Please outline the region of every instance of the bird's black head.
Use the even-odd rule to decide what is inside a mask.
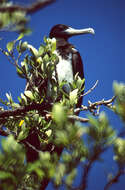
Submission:
[[[67,40],[68,38],[74,35],[86,34],[91,33],[89,34],[94,34],[94,29],[90,28],[82,29],[74,29],[68,26],[62,24],[58,24],[53,27],[52,28],[49,35],[50,38],[62,38]]]
[[[51,38],[55,37],[56,38],[65,38],[63,39],[67,38],[66,39],[68,38],[66,31],[69,27],[65,25],[61,24],[58,24],[53,27],[52,28],[50,32],[49,37]]]

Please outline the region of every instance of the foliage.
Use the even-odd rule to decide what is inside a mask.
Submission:
[[[25,91],[18,98],[19,102],[18,103],[14,101],[10,93],[6,93],[7,100],[0,99],[2,105],[0,109],[0,115],[3,113],[4,118],[0,117],[1,129],[6,129],[10,134],[7,138],[2,140],[2,149],[0,153],[0,189],[20,189],[18,190],[25,189],[30,190],[35,189],[39,189],[41,184],[41,180],[47,179],[51,180],[55,189],[62,186],[66,189],[75,189],[74,185],[74,181],[78,174],[78,166],[81,165],[83,170],[83,175],[78,189],[84,189],[87,187],[88,173],[90,172],[92,164],[96,161],[99,161],[102,153],[111,147],[113,147],[114,155],[114,161],[118,166],[118,172],[125,168],[125,139],[117,133],[115,129],[111,126],[107,116],[104,112],[101,112],[98,117],[92,116],[91,113],[88,117],[89,121],[87,125],[82,125],[78,122],[71,120],[68,116],[73,115],[78,99],[82,94],[84,82],[84,79],[80,79],[76,74],[73,84],[70,84],[71,92],[67,95],[63,90],[63,86],[67,81],[62,81],[59,85],[55,67],[58,62],[58,58],[55,53],[56,45],[56,40],[54,39],[44,38],[44,43],[37,49],[27,42],[22,42],[23,35],[21,34],[16,40],[12,41],[7,44],[7,49],[2,51],[13,64],[15,65],[18,76],[26,80],[27,84]],[[116,97],[115,104],[109,108],[118,115],[122,120],[124,125],[125,117],[125,84],[114,82],[113,86]],[[28,162],[27,157],[27,153],[29,149],[33,149],[40,157],[33,162]],[[27,140],[32,133],[37,135],[40,146],[38,147]],[[6,116],[4,114],[7,108],[13,114]],[[115,175],[109,180],[108,184],[112,181]],[[22,62],[20,60],[22,56]]]
[[[31,33],[31,29],[27,26],[30,19],[29,14],[34,13],[40,9],[42,9],[48,5],[54,2],[56,0],[36,0],[28,6],[27,1],[25,5],[24,2],[19,2],[21,3],[20,5],[18,1],[16,2],[15,0],[15,2],[7,0],[1,0],[0,3],[0,30],[3,31],[16,31],[16,32],[28,34]]]
[[[31,32],[30,31],[28,27],[27,29],[27,23],[29,20],[28,16],[27,18],[26,16],[26,12],[24,11],[20,11],[16,10],[14,11],[10,11],[10,12],[8,11],[0,12],[0,29],[4,30],[17,31],[27,33]],[[0,5],[1,9],[3,7],[7,7],[5,8],[12,6],[13,6],[12,0],[11,2],[7,1],[0,1]]]

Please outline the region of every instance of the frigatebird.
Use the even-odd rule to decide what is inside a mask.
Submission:
[[[84,78],[84,70],[82,60],[80,54],[76,48],[71,44],[68,41],[69,38],[76,35],[89,34],[93,34],[95,33],[93,28],[77,29],[72,28],[68,26],[62,24],[58,24],[53,27],[52,28],[49,35],[50,38],[55,38],[56,40],[56,53],[59,59],[59,61],[57,65],[56,66],[56,71],[58,79],[59,82],[64,81],[62,80],[67,81],[67,85],[64,86],[64,90],[68,93],[70,92],[70,87],[69,83],[72,83],[74,79],[74,77],[78,72],[78,76],[82,79]],[[76,106],[76,107],[80,107],[82,103],[82,97],[80,97]]]

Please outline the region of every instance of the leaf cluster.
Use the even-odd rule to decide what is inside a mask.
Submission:
[[[28,20],[29,22],[29,17],[26,16],[26,12],[24,11],[17,11],[15,10],[10,12],[8,11],[0,12],[0,28],[1,30],[14,31],[18,31],[19,33],[23,33],[22,32],[26,34],[27,32],[27,35],[30,31],[30,30],[27,26]],[[7,7],[13,6],[12,0],[11,2],[5,1],[0,1],[0,5],[1,9],[3,6],[4,8]]]

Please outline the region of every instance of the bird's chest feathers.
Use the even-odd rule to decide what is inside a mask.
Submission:
[[[67,54],[67,58],[66,59],[61,56],[62,55],[58,55],[59,61],[57,65],[56,66],[56,70],[59,82],[64,81],[68,81],[66,82],[72,83],[73,81],[73,75],[72,60],[72,53],[68,53],[70,54]]]

